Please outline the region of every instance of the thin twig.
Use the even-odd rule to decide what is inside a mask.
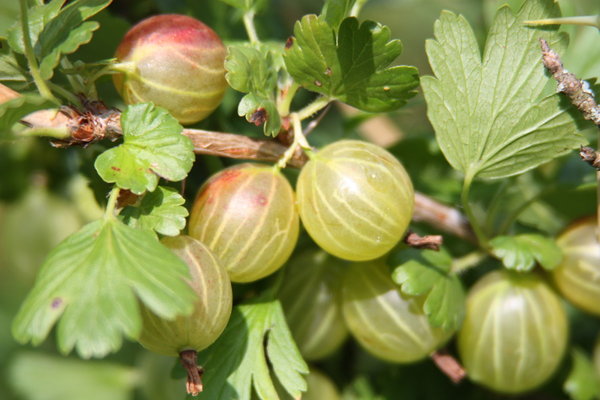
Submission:
[[[411,247],[419,249],[428,249],[438,251],[443,243],[443,237],[440,235],[431,235],[421,236],[409,230],[407,234],[405,235],[404,242]]]
[[[431,357],[434,362],[438,368],[456,384],[461,382],[466,376],[466,372],[462,365],[458,361],[458,360],[446,352],[439,350],[432,354]]]

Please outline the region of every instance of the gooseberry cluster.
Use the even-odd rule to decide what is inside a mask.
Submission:
[[[143,308],[144,330],[139,342],[149,349],[165,355],[177,355],[188,350],[199,351],[214,342],[226,326],[232,307],[231,282],[248,283],[267,277],[283,267],[295,250],[301,225],[319,247],[297,252],[287,265],[278,295],[301,354],[308,360],[321,360],[336,351],[351,333],[365,350],[385,361],[408,364],[425,358],[447,342],[455,332],[432,326],[423,310],[424,297],[405,295],[391,277],[383,257],[399,243],[413,215],[414,193],[411,180],[400,162],[391,153],[371,143],[354,140],[341,140],[309,153],[309,160],[302,168],[294,190],[279,167],[253,163],[236,164],[215,174],[202,185],[193,204],[187,235],[162,241],[188,264],[198,299],[193,315],[166,322]],[[523,393],[544,383],[556,370],[564,355],[568,337],[567,317],[560,298],[540,275],[503,271],[487,273],[471,289],[466,302],[466,317],[458,333],[458,353],[471,380],[496,391],[510,394]],[[151,101],[168,109],[182,123],[194,123],[206,117],[218,106],[226,87],[223,64],[226,50],[214,32],[203,24],[186,16],[155,16],[139,24],[128,33],[118,49],[115,84],[127,103]],[[588,312],[600,315],[600,245],[596,240],[592,220],[576,224],[557,240],[565,255],[561,265],[551,274],[555,285],[565,298]],[[329,397],[338,398],[329,381],[317,372],[309,374],[309,398],[324,398],[315,387],[325,385]]]

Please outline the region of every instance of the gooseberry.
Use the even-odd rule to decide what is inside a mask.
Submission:
[[[500,392],[515,394],[525,392],[542,384],[553,374],[562,358],[567,343],[568,329],[566,314],[560,299],[539,276],[503,270],[488,273],[472,287],[468,296],[466,306],[466,316],[458,337],[458,347],[462,361],[471,380]]]
[[[267,276],[279,268],[286,262],[294,248],[299,234],[299,220],[295,205],[295,195],[289,183],[280,171],[271,166],[257,164],[245,163],[227,168],[214,175],[200,188],[191,212],[189,224],[189,234],[206,244],[217,256],[227,270],[232,281],[237,282],[251,282]]]
[[[383,255],[396,245],[406,231],[413,213],[414,193],[412,183],[404,168],[394,156],[379,146],[370,143],[354,140],[341,140],[324,147],[302,168],[297,184],[298,209],[302,221],[310,236],[326,251],[340,258],[355,261],[362,261],[374,259]]]
[[[113,76],[116,88],[127,104],[151,102],[166,109],[182,124],[189,124],[197,122],[207,117],[220,104],[227,86],[224,65],[226,50],[219,37],[212,29],[203,23],[189,16],[172,14],[164,14],[148,18],[138,23],[129,30],[117,48],[116,55],[118,62],[113,68],[120,72]]]
[[[561,294],[568,300],[580,308],[593,314],[600,315],[600,245],[596,233],[598,228],[594,219],[590,218],[575,223],[559,236],[557,243],[563,252],[563,258],[559,266],[552,271],[553,280]]]
[[[426,315],[422,312],[422,298],[409,296],[402,293],[391,277],[387,266],[380,260],[353,264],[346,270],[343,282],[343,315],[350,332],[364,348],[374,355],[384,360],[401,363],[410,363],[426,357],[446,341],[452,333],[431,326]]]
[[[230,317],[232,306],[232,291],[231,284],[225,269],[211,251],[202,243],[188,236],[165,237],[161,242],[188,264],[191,276],[190,284],[198,296],[193,313],[188,316],[180,316],[173,320],[166,320],[157,316],[145,307],[142,307],[143,329],[139,341],[146,348],[157,353],[170,356],[179,356],[181,352],[188,350],[198,351],[207,347],[217,339],[224,329]]]
[[[343,272],[341,262],[320,249],[311,249],[293,257],[285,267],[285,273],[278,296],[282,304],[290,330],[303,357],[309,360],[318,360],[326,357],[336,350],[349,335],[343,319],[341,308],[341,292],[339,283]]]

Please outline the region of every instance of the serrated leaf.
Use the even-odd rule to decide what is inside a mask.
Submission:
[[[417,94],[414,90],[419,84],[418,72],[415,67],[403,66],[388,67],[402,51],[402,46],[399,40],[390,40],[390,31],[388,27],[372,21],[366,21],[359,25],[358,20],[352,17],[344,19],[337,32],[324,20],[314,15],[307,15],[297,22],[294,29],[295,39],[292,46],[287,50],[284,59],[289,73],[297,82],[307,89],[322,94],[331,99],[336,99],[365,111],[376,112],[392,111],[405,104],[407,100]]]
[[[422,77],[422,84],[428,107],[428,116],[435,130],[438,143],[450,164],[470,177],[499,178],[521,173],[568,152],[584,143],[585,139],[578,133],[573,117],[562,108],[558,94],[539,99],[548,79],[540,60],[539,38],[544,38],[560,53],[565,46],[566,37],[558,32],[556,28],[536,29],[522,25],[524,20],[555,16],[559,14],[558,4],[552,0],[533,0],[526,1],[516,17],[506,5],[498,11],[488,36],[482,60],[474,33],[464,17],[444,11],[434,26],[435,40],[428,40],[425,47],[435,76]]]
[[[13,336],[21,343],[31,342],[36,346],[46,338],[53,325],[58,321],[57,336],[59,349],[64,353],[69,353],[74,347],[82,358],[101,357],[120,348],[124,336],[134,339],[140,335],[141,321],[138,299],[157,315],[169,319],[192,312],[195,294],[185,280],[190,277],[188,268],[177,256],[161,244],[152,233],[132,228],[113,218],[92,222],[63,241],[50,253],[41,269],[35,284],[13,322]]]
[[[498,236],[491,240],[492,252],[496,257],[500,258],[506,268],[524,272],[529,271],[534,268],[536,261],[544,268],[548,270],[554,269],[560,262],[562,258],[562,254],[561,250],[553,240],[538,234],[522,234],[514,236]]]
[[[238,108],[238,115],[245,116],[248,121],[257,125],[263,125],[263,130],[266,135],[275,137],[278,134],[281,128],[281,119],[274,100],[263,98],[250,93],[244,96],[240,101]]]
[[[33,47],[37,43],[40,34],[46,25],[50,21],[59,13],[61,8],[66,0],[53,0],[48,3],[43,5],[35,5],[28,10],[28,21],[29,35]],[[19,19],[9,28],[7,37],[9,45],[13,51],[24,55],[25,49],[21,24]]]
[[[18,354],[11,361],[9,365],[9,383],[17,394],[28,400],[78,400],[82,399],[91,400],[130,400],[138,376],[137,372],[130,367],[108,362],[93,362],[74,359],[67,359],[58,356],[27,352]],[[33,379],[36,384],[31,384]]]
[[[129,106],[121,115],[121,124],[123,132],[124,143],[101,154],[95,161],[95,168],[103,180],[110,183],[114,182],[121,188],[130,190],[136,194],[142,194],[145,190],[154,191],[157,186],[159,176],[171,181],[179,181],[186,177],[193,164],[195,158],[192,141],[181,133],[183,129],[176,119],[165,110],[150,103],[142,103]]]
[[[25,82],[27,81],[27,77],[26,73],[21,67],[18,63],[13,53],[0,53],[0,81],[10,81]]]
[[[563,389],[569,396],[573,400],[591,400],[600,398],[600,377],[598,376],[593,364],[586,354],[580,348],[575,348],[572,352],[572,366],[569,374],[563,385]]]
[[[120,213],[125,223],[133,227],[155,231],[161,234],[169,236],[177,236],[181,230],[185,227],[188,214],[187,210],[184,206],[185,200],[175,189],[167,187],[158,186],[156,190],[146,193],[138,206],[128,206]]]
[[[36,55],[40,60],[40,72],[43,79],[49,79],[52,77],[54,68],[58,65],[62,54],[69,54],[74,52],[82,45],[89,42],[92,38],[93,32],[99,28],[99,23],[91,21],[83,22],[106,8],[113,0],[78,0],[63,8],[57,16],[47,23],[40,35],[39,40],[35,47]]]
[[[229,45],[228,55],[225,61],[226,78],[231,87],[248,95],[243,97],[238,106],[238,115],[245,116],[248,121],[259,125],[264,123],[264,134],[276,137],[281,127],[281,121],[276,105],[276,98],[278,90],[278,77],[283,66],[282,56],[283,44],[274,45],[262,44],[257,45],[243,44]],[[257,112],[266,112],[258,119],[256,118]]]
[[[0,104],[0,138],[5,137],[10,134],[12,126],[28,114],[39,110],[53,107],[55,104],[36,94],[24,94],[20,96]]]
[[[439,251],[409,249],[401,253],[401,264],[395,268],[392,277],[395,282],[400,285],[403,293],[414,296],[426,296],[423,310],[428,317],[432,325],[441,327],[447,330],[456,330],[460,325],[464,317],[465,309],[465,295],[459,278],[451,271],[452,259],[448,253],[443,249]]]
[[[288,328],[279,300],[260,299],[252,303],[242,304],[234,308],[228,326],[216,342],[200,355],[200,364],[206,369],[203,377],[204,391],[200,394],[199,399],[222,399],[251,400],[253,391],[263,400],[279,400],[271,374],[275,374],[282,387],[295,399],[300,398],[301,392],[306,391],[306,382],[302,375],[308,373],[308,368],[301,356]]]

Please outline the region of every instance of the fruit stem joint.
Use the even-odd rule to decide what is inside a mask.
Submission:
[[[187,380],[186,385],[187,393],[193,396],[197,396],[203,390],[203,386],[202,382],[201,377],[204,371],[203,368],[197,365],[197,352],[194,350],[185,350],[180,353],[180,361],[182,365],[186,370],[187,374]]]

